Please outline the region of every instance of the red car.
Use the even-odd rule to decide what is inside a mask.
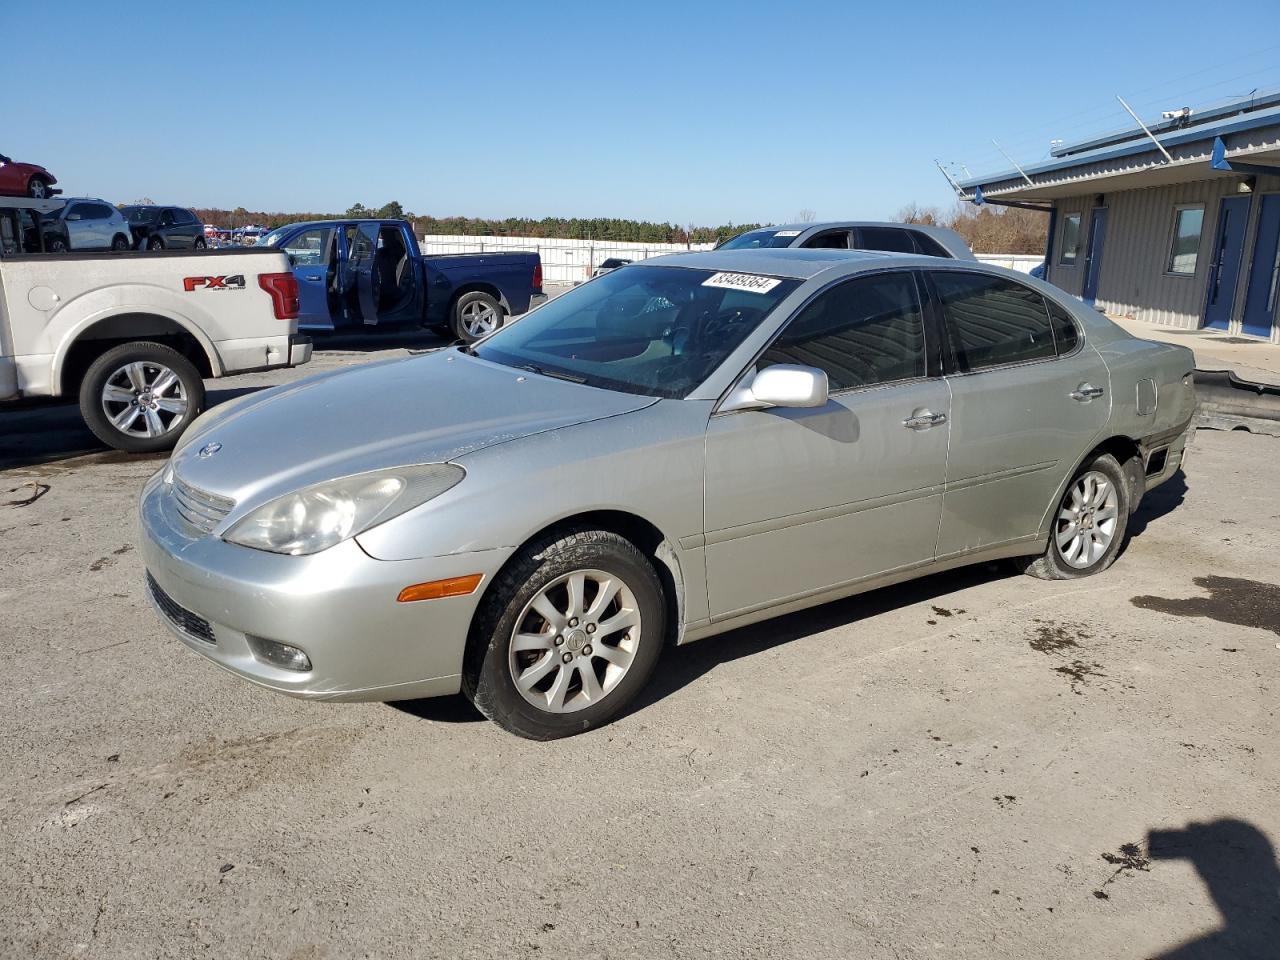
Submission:
[[[8,156],[0,155],[0,195],[17,196],[45,199],[62,192],[51,186],[57,182],[56,178],[43,167],[35,164],[14,162]]]

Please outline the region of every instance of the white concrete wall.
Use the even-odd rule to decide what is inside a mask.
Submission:
[[[1042,254],[1028,255],[1002,254],[976,254],[977,259],[981,262],[998,266],[1024,273],[1029,273],[1034,268],[1042,263],[1044,259]]]
[[[423,253],[439,254],[512,250],[533,250],[541,255],[545,283],[561,284],[579,282],[590,278],[592,271],[605,259],[612,257],[636,260],[673,253],[711,250],[714,244],[629,243],[625,242],[500,236],[429,235],[420,237]],[[978,254],[979,260],[1026,273],[1043,261],[1040,255]]]
[[[712,249],[713,243],[698,244],[628,243],[623,242],[517,237],[446,235],[430,235],[419,238],[423,252],[429,254],[480,252],[503,250],[531,250],[539,253],[542,261],[545,283],[561,284],[579,282],[590,278],[592,272],[604,259],[615,257],[636,260],[667,254]]]

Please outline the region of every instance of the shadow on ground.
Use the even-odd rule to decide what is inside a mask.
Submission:
[[[84,423],[76,401],[20,403],[0,413],[0,471],[56,464],[62,461],[91,454],[101,454],[100,462],[128,462],[132,460],[162,459],[168,456],[167,452],[155,454],[128,454],[113,450],[97,439]],[[264,387],[245,387],[233,389],[215,389],[207,391],[205,407],[211,407],[245,394],[255,392]]]
[[[1270,960],[1280,954],[1280,872],[1272,842],[1259,828],[1243,820],[1224,819],[1206,823],[1191,823],[1179,830],[1151,830],[1147,839],[1149,861],[1186,860],[1193,866],[1222,917],[1221,927],[1156,955],[1161,960]]]

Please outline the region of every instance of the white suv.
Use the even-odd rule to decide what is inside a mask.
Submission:
[[[63,207],[43,216],[46,252],[64,252],[68,250],[129,250],[132,246],[132,234],[128,221],[122,212],[112,204],[100,199],[90,198],[67,198]]]

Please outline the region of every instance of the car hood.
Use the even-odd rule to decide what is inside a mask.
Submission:
[[[330,372],[290,385],[233,400],[226,414],[213,413],[193,426],[194,434],[173,457],[173,466],[184,482],[248,506],[313,483],[381,468],[452,460],[483,447],[593,420],[620,415],[652,405],[657,399],[604,390],[527,373],[449,349],[424,355],[362,365],[354,370]]]

